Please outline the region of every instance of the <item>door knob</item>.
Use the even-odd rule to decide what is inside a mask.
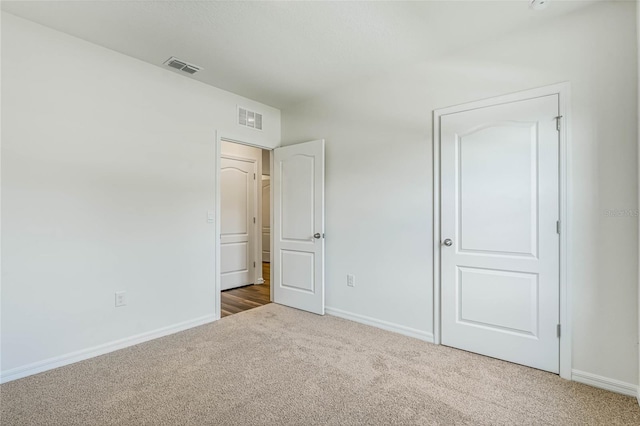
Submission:
[[[443,243],[444,245],[448,247],[452,245],[453,243],[451,239],[445,239]]]
[[[313,237],[316,239],[320,239],[321,238],[321,234],[319,233],[315,233]]]

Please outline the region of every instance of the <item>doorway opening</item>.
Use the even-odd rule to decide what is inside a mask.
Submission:
[[[270,286],[271,238],[270,202],[271,198],[270,171],[271,151],[222,139],[220,150],[220,180],[219,184],[220,196],[220,266],[219,271],[220,293],[220,318],[231,315],[271,303],[272,298]]]
[[[219,136],[216,140],[216,211],[208,213],[208,222],[215,222],[215,312],[219,318],[272,302],[321,315],[325,314],[324,263],[324,182],[325,140],[315,140],[276,148],[263,153],[262,146],[253,146]],[[244,306],[237,306],[233,311],[222,306],[221,296],[234,295],[230,289],[269,290],[268,296],[259,301],[245,296],[256,296],[244,294]],[[228,191],[222,188],[226,181],[232,182],[236,188]],[[260,242],[267,234],[269,242]],[[269,206],[264,206],[265,200],[269,200]],[[269,227],[265,216],[269,214]],[[263,167],[266,173],[263,180]],[[249,238],[252,232],[255,238]]]

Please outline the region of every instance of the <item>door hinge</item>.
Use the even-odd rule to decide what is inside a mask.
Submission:
[[[556,121],[556,127],[557,131],[560,131],[561,129],[561,119],[564,117],[561,115],[555,117]]]
[[[557,234],[560,234],[561,232],[561,223],[562,222],[558,221],[556,223],[556,228]]]
[[[256,180],[256,174],[255,173],[253,174],[254,180]]]
[[[560,338],[561,336],[561,324],[557,324],[557,337]]]
[[[254,216],[253,221],[254,225],[256,223],[256,219]]]

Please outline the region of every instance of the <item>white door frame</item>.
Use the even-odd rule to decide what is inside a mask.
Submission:
[[[564,82],[548,86],[435,110],[433,114],[433,278],[434,286],[433,305],[434,343],[441,344],[441,277],[440,270],[441,230],[440,211],[441,207],[440,180],[440,118],[445,115],[490,106],[557,94],[559,98],[559,110],[562,117],[559,135],[559,198],[561,231],[560,236],[560,310],[559,314],[561,327],[560,348],[560,376],[571,381],[572,361],[572,275],[571,264],[572,254],[570,246],[572,227],[571,198],[572,190],[570,128],[570,82]]]
[[[214,255],[215,279],[214,286],[215,300],[214,313],[216,321],[221,318],[221,275],[220,271],[221,263],[220,253],[221,249],[221,223],[220,219],[221,215],[221,170],[222,148],[222,142],[229,142],[261,149],[271,151],[275,148],[245,142],[232,137],[228,137],[216,131],[215,144],[215,164],[214,168],[215,186],[215,251]],[[261,234],[262,218],[260,213],[256,217],[256,233],[261,232],[257,239],[261,240]],[[254,247],[254,252],[259,252],[260,266],[262,263],[262,255],[261,244]],[[270,283],[271,285],[270,296],[272,301],[273,289],[273,271],[271,271]],[[271,202],[271,212],[273,212],[273,190],[270,194]],[[257,199],[261,200],[262,195],[261,189],[257,195]],[[273,225],[273,215],[271,215],[271,228]],[[260,174],[262,171],[260,167],[256,173]],[[271,167],[273,162],[273,155],[271,155]],[[259,260],[256,256],[256,264]],[[258,177],[256,175],[256,183]]]

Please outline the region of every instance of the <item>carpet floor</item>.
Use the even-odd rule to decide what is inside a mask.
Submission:
[[[224,318],[213,323],[0,386],[0,422],[4,425],[251,425],[426,425],[430,424],[509,425],[542,424],[565,425],[640,425],[640,409],[635,399],[561,379],[556,375],[442,346],[438,346],[331,316],[322,317],[273,304]]]

